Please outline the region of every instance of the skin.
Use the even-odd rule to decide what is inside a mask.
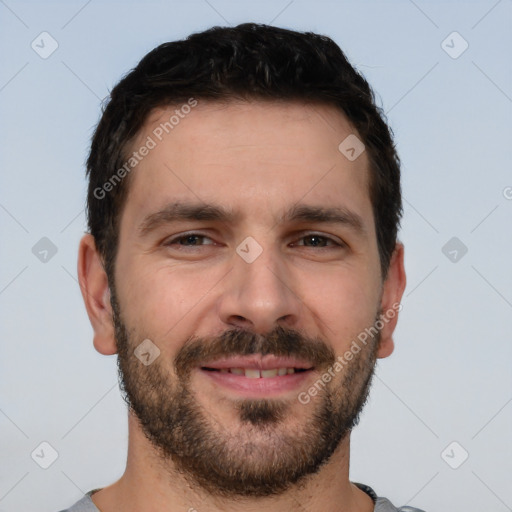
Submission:
[[[115,272],[116,291],[124,320],[139,336],[157,341],[163,363],[171,373],[174,356],[189,336],[216,336],[229,328],[238,327],[265,335],[277,325],[303,330],[308,336],[321,338],[339,355],[349,349],[351,341],[374,321],[378,311],[387,311],[400,301],[406,284],[403,244],[397,243],[386,279],[382,281],[372,208],[368,191],[369,169],[365,152],[352,163],[337,149],[341,141],[355,132],[343,114],[329,106],[256,101],[224,104],[201,102],[138,164],[131,177],[130,192],[121,218],[119,247]],[[372,500],[349,481],[350,435],[343,440],[327,463],[299,487],[278,496],[232,500],[210,495],[173,472],[172,463],[163,465],[133,413],[129,413],[129,444],[126,471],[118,481],[93,495],[94,504],[103,512],[189,511],[259,511],[264,506],[267,512],[297,509],[298,502],[304,511],[368,512],[374,510]],[[79,280],[86,307],[94,332],[94,346],[99,353],[109,355],[117,353],[107,276],[91,235],[86,234],[80,242],[78,268]],[[218,204],[241,213],[235,222],[190,221],[167,224],[141,238],[136,230],[144,218],[169,202],[186,200]],[[191,387],[200,405],[227,431],[240,427],[229,391],[214,385],[198,371],[191,376]],[[295,204],[348,208],[361,217],[365,233],[358,233],[346,225],[309,222],[280,222],[278,217]],[[298,429],[311,415],[316,399],[306,406],[298,402],[296,391],[282,395],[290,404],[289,412],[282,421],[285,428]],[[139,148],[154,129],[174,112],[175,107],[156,109],[149,117],[132,148]],[[397,315],[382,327],[377,355],[378,359],[391,355]],[[249,235],[264,249],[259,257],[249,265],[234,250]],[[163,246],[173,236],[193,231],[208,237],[197,246]],[[346,244],[341,247],[332,242],[319,247],[305,245],[311,232]],[[312,374],[305,390],[319,377]]]

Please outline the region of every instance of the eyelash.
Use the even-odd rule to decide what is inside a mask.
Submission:
[[[321,247],[308,246],[311,248],[318,248],[325,249],[330,247],[333,248],[343,248],[347,245],[328,236],[315,233],[308,233],[302,235],[299,240],[309,237],[316,237],[332,243],[333,245],[329,246]],[[195,237],[212,240],[207,236],[200,233],[194,232],[190,232],[175,237],[170,239],[163,243],[164,246],[170,246],[175,244],[190,237]],[[196,246],[192,245],[184,245],[181,247],[192,248],[199,247],[205,245],[215,245],[215,243],[210,244],[201,244]],[[300,245],[300,247],[307,247],[304,245]]]

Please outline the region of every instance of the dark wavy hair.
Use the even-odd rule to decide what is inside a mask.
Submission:
[[[183,40],[164,43],[150,52],[114,87],[93,135],[87,166],[88,185],[87,206],[88,229],[93,236],[108,276],[112,280],[119,239],[120,220],[131,179],[129,174],[107,193],[99,195],[98,191],[123,165],[129,157],[130,144],[141,129],[150,112],[155,108],[187,102],[190,98],[221,101],[238,100],[299,100],[336,107],[346,116],[365,145],[370,164],[369,192],[374,214],[382,277],[385,278],[396,242],[402,211],[399,158],[396,152],[391,131],[368,83],[351,65],[340,48],[328,37],[309,32],[300,32],[259,24],[247,23],[232,27],[216,27],[191,35]]]

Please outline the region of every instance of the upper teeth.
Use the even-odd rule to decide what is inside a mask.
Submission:
[[[233,368],[223,368],[219,370],[222,373],[232,373],[236,375],[244,375],[248,378],[268,378],[278,376],[282,376],[287,374],[291,374],[295,373],[295,368],[278,368],[263,370],[255,369]]]

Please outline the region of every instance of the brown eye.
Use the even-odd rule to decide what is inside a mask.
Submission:
[[[324,237],[317,235],[309,235],[303,238],[304,242],[305,241],[304,245],[306,246],[317,247],[325,247],[327,244],[329,240],[325,237]]]
[[[174,245],[178,245],[188,247],[198,247],[204,245],[210,245],[213,243],[211,239],[204,235],[197,233],[189,233],[187,234],[178,236],[168,240],[168,241],[163,244],[167,246]],[[210,241],[205,243],[204,242],[205,240]]]
[[[325,236],[318,234],[309,234],[301,237],[298,243],[291,245],[295,245],[305,247],[313,248],[336,247],[342,247],[343,243],[337,241],[330,237]]]
[[[198,235],[187,235],[187,236],[179,238],[177,242],[181,245],[194,245],[192,246],[200,245],[199,241],[205,237],[202,237]]]

